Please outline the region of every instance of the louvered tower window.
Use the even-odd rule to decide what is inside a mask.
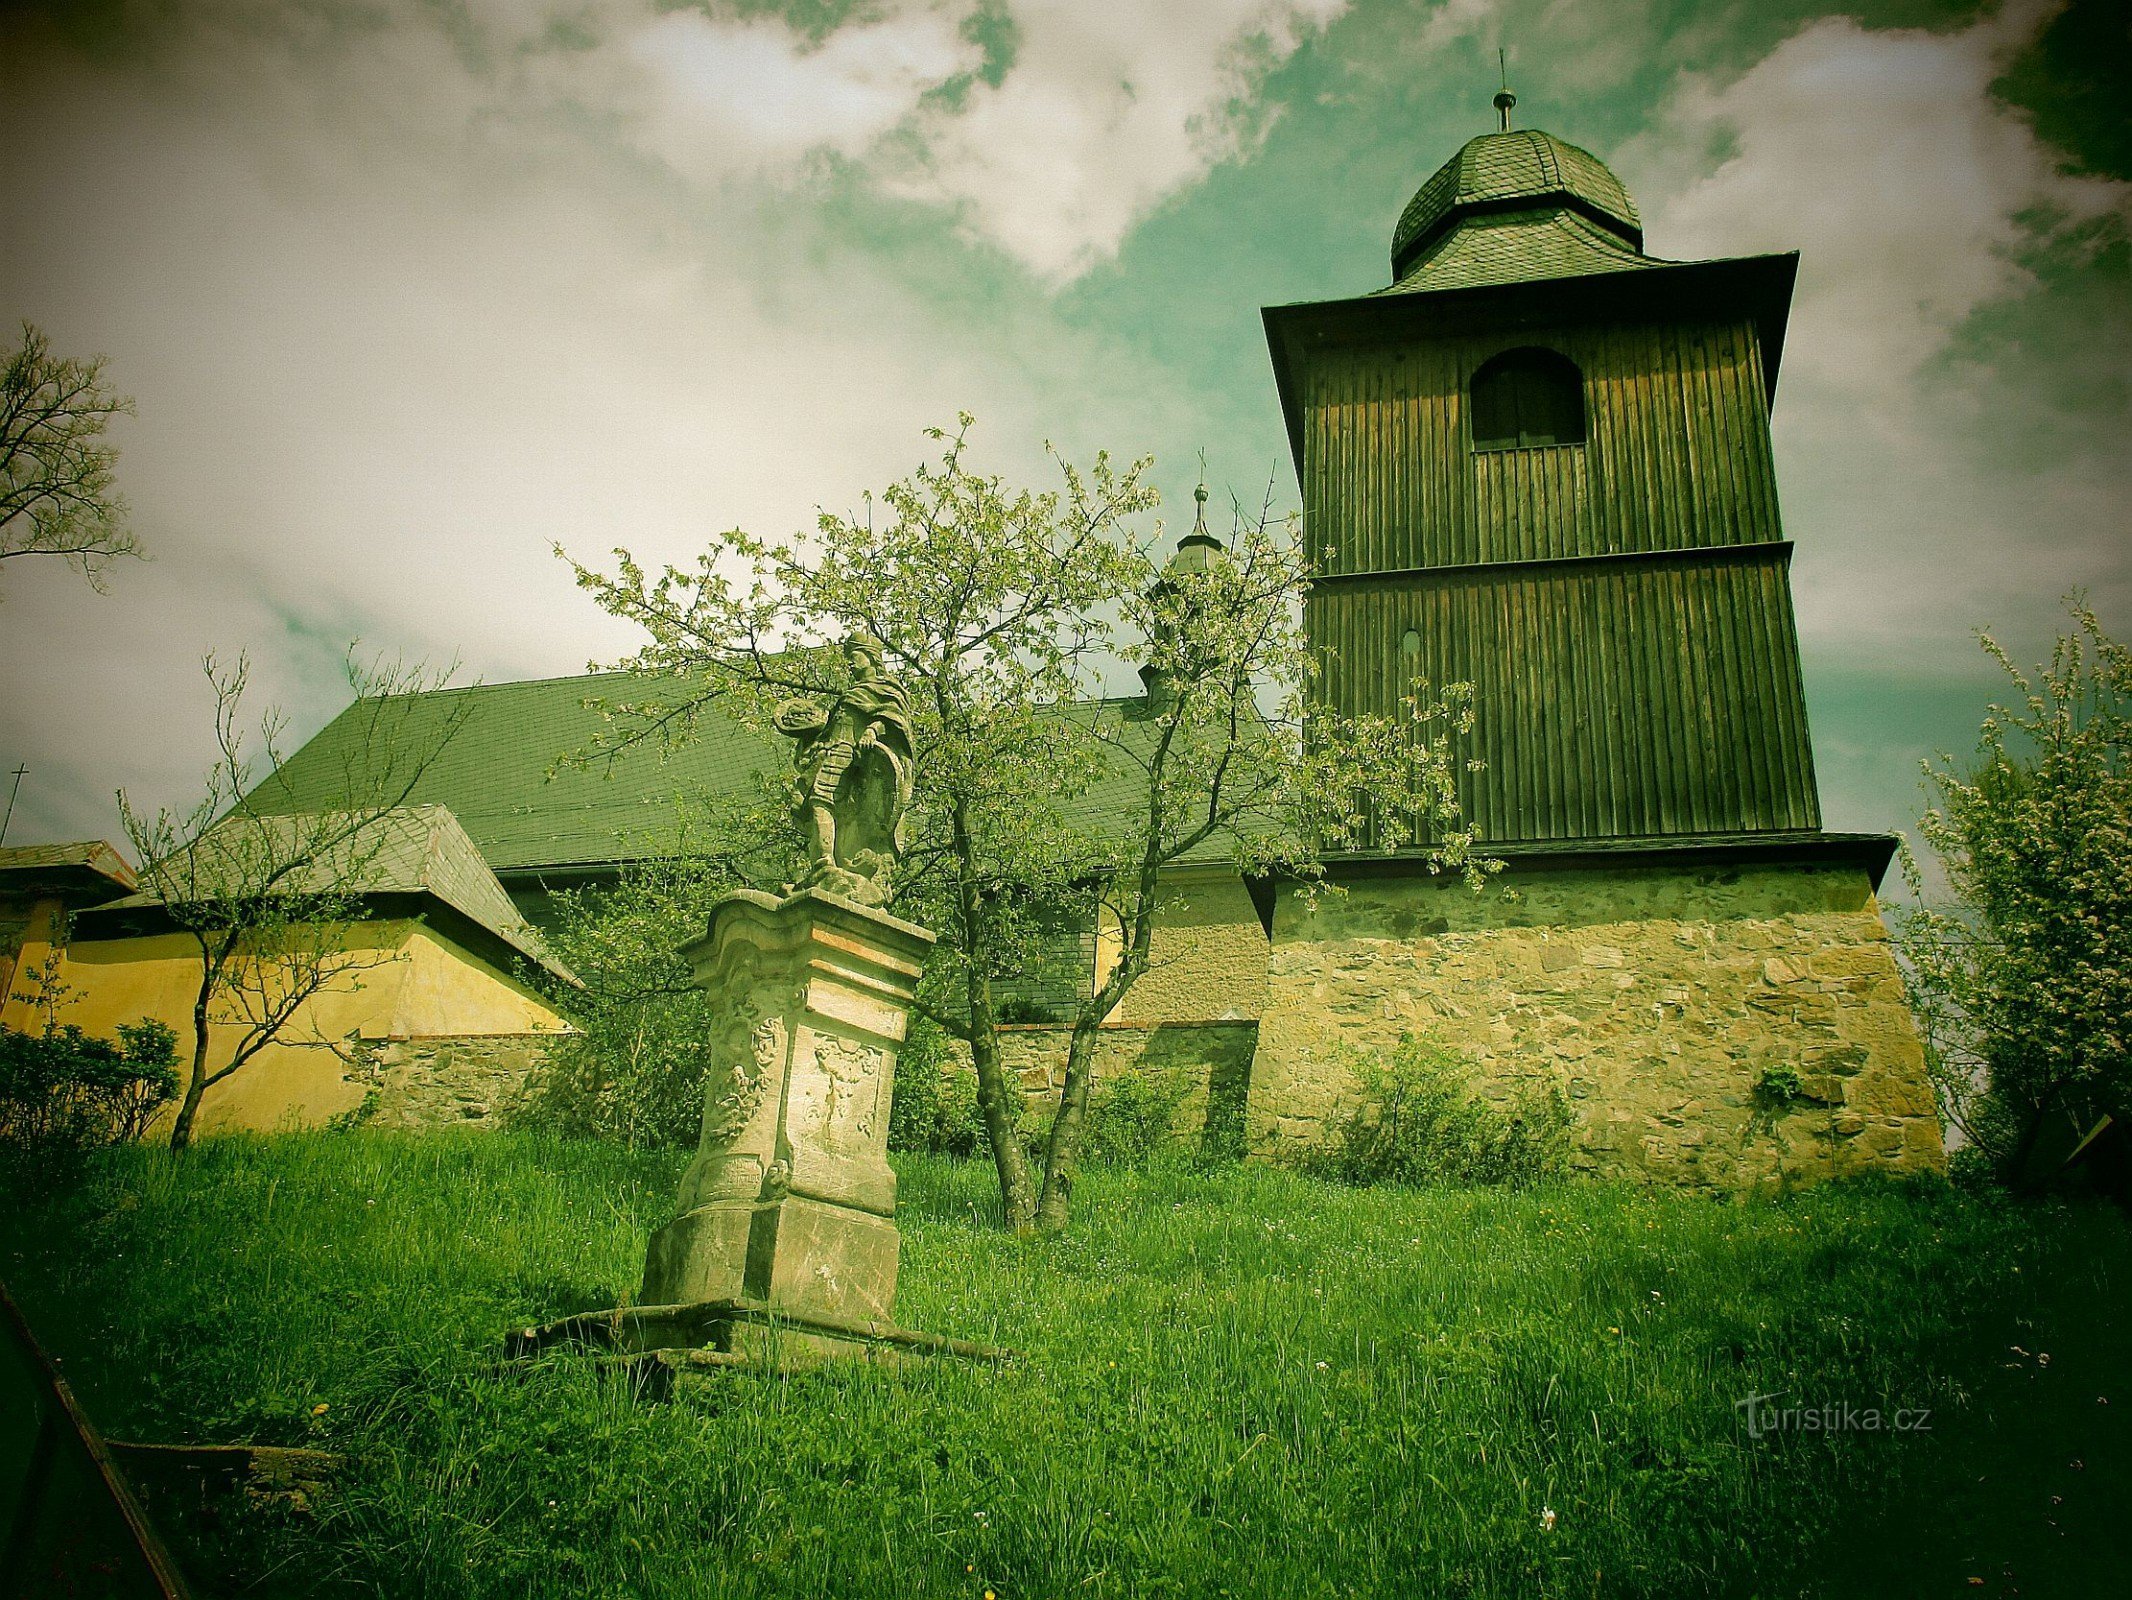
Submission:
[[[1582,375],[1576,364],[1553,350],[1523,347],[1502,353],[1485,362],[1475,373],[1471,385],[1471,419],[1474,449],[1497,450],[1583,443],[1586,436]]]

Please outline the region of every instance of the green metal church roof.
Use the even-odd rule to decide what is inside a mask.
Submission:
[[[457,718],[461,724],[407,798],[410,805],[447,805],[492,868],[502,874],[601,867],[668,853],[678,842],[677,796],[708,802],[749,792],[753,773],[790,761],[789,746],[775,736],[755,733],[712,711],[698,720],[695,740],[669,753],[648,742],[589,768],[561,765],[613,730],[597,702],[651,698],[662,685],[641,674],[606,673],[446,690],[412,697],[397,736],[417,747]],[[331,809],[346,802],[348,768],[359,763],[369,718],[360,704],[351,706],[297,752],[252,796],[255,806],[290,812]]]
[[[788,767],[792,748],[783,738],[751,731],[715,704],[702,708],[688,742],[666,752],[649,742],[588,768],[562,764],[614,729],[598,704],[653,700],[674,683],[648,674],[618,672],[438,691],[410,697],[397,736],[417,746],[458,718],[457,729],[407,799],[410,806],[446,806],[491,868],[506,879],[549,878],[561,883],[577,875],[672,853],[681,844],[681,800],[698,810],[755,793],[756,775]],[[351,768],[359,769],[371,716],[358,701],[294,754],[249,797],[256,810],[291,813],[330,810],[345,804]],[[1105,775],[1066,807],[1074,823],[1094,837],[1127,838],[1145,805],[1145,779],[1133,770],[1149,725],[1135,717],[1142,700],[1087,700],[1059,710],[1077,720],[1107,719],[1118,742]],[[1191,863],[1223,859],[1231,843],[1220,837],[1192,852]]]
[[[1470,140],[1420,187],[1400,217],[1391,245],[1394,278],[1405,276],[1415,257],[1440,235],[1474,214],[1554,206],[1578,211],[1640,253],[1642,241],[1641,221],[1625,188],[1605,164],[1585,150],[1538,130],[1513,130],[1483,135]]]

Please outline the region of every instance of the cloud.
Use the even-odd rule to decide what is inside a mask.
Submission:
[[[1022,0],[1011,8],[1017,36],[1012,64],[997,83],[975,82],[959,97],[928,108],[917,120],[914,143],[883,171],[891,192],[952,207],[969,233],[1014,256],[1050,283],[1068,281],[1114,253],[1134,225],[1168,197],[1264,136],[1270,112],[1257,98],[1267,73],[1346,9],[1345,0],[1173,0],[1154,6],[1129,0]]]
[[[2025,365],[2004,319],[2046,315],[2061,287],[2038,262],[2086,254],[2098,221],[2120,230],[2132,215],[2132,184],[2072,175],[2021,114],[1993,96],[1992,85],[2054,9],[2026,2],[1956,31],[1871,30],[1843,17],[1810,23],[1737,77],[1686,76],[1639,140],[1618,155],[1645,212],[1653,253],[1682,258],[1799,249],[1803,258],[1775,420],[1790,531],[1798,540],[1802,630],[1829,655],[1919,662],[1926,656],[1973,671],[1962,624],[2047,629],[2054,598],[2030,577],[2048,571],[2094,585],[2106,606],[2132,599],[2116,524],[2132,484],[2121,455],[2093,448],[2093,427],[2034,430],[2015,421],[2111,403]]]
[[[0,199],[0,312],[33,318],[64,353],[109,352],[113,382],[138,399],[119,470],[153,563],[122,568],[104,599],[64,572],[7,573],[0,595],[0,670],[10,682],[0,753],[32,766],[15,837],[108,833],[110,789],[183,800],[205,761],[203,653],[252,647],[258,699],[288,706],[299,733],[320,724],[346,700],[336,667],[349,639],[496,679],[575,671],[637,642],[577,594],[551,543],[591,557],[624,543],[649,560],[688,560],[715,528],[792,529],[915,466],[923,427],[974,409],[982,453],[1005,470],[1031,470],[1046,432],[1079,449],[1096,430],[1186,403],[1166,378],[1107,339],[1010,306],[1015,337],[824,222],[809,186],[815,156],[861,150],[910,109],[936,72],[974,60],[931,12],[891,15],[815,46],[784,27],[617,6],[578,12],[579,32],[556,34],[553,10],[487,5],[459,16],[412,4],[341,12],[234,4],[198,8],[113,56],[86,56],[20,23],[0,40],[0,124],[14,172]],[[718,89],[737,61],[758,95]]]
[[[739,174],[796,174],[824,156],[842,158],[887,195],[948,209],[962,230],[1057,286],[1114,255],[1133,226],[1163,202],[1264,137],[1277,111],[1259,98],[1267,75],[1346,9],[1347,0],[1012,0],[1002,5],[940,0],[882,4],[818,40],[776,16],[725,17],[689,8],[657,12],[609,0],[575,15],[583,47],[552,48],[553,20],[500,7],[492,27],[523,59],[511,92],[612,117],[623,139],[693,183],[717,185]],[[992,57],[979,41],[988,24],[1001,35]]]
[[[2053,10],[2034,3],[2013,5],[1960,33],[1872,32],[1843,17],[1812,23],[1730,84],[1689,78],[1664,111],[1662,140],[1676,162],[1694,162],[1716,146],[1729,151],[1713,168],[1669,184],[1650,209],[1670,251],[1688,256],[1800,248],[1807,254],[1797,329],[1785,356],[1792,370],[1853,390],[1869,383],[1881,397],[1906,389],[1978,308],[2035,287],[2020,258],[2053,232],[2110,212],[2132,213],[2132,185],[2068,174],[2022,116],[1992,97],[1990,85]]]
[[[614,99],[637,119],[637,140],[682,173],[719,178],[737,169],[792,167],[819,153],[858,158],[916,113],[923,96],[981,65],[981,51],[959,33],[959,18],[943,8],[900,11],[836,30],[817,46],[777,19],[720,20],[687,9],[639,19],[616,29],[605,52],[617,76]],[[587,62],[568,61],[573,77],[586,76]]]

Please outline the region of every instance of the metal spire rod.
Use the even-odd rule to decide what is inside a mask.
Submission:
[[[4,843],[8,826],[11,822],[12,814],[22,781],[27,771],[26,765],[18,765],[13,774],[14,780],[4,814],[0,814],[0,843]]]
[[[1501,86],[1493,101],[1500,117],[1500,131],[1510,132],[1510,111],[1517,103],[1517,96],[1509,90],[1507,82],[1507,51],[1499,47],[1499,79]]]

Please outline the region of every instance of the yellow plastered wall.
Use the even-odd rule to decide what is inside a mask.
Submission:
[[[1263,1012],[1267,996],[1268,939],[1241,876],[1231,868],[1181,870],[1164,876],[1165,900],[1158,913],[1150,947],[1151,967],[1134,985],[1111,1020],[1118,1024],[1254,1020]],[[1095,982],[1100,985],[1120,957],[1120,934],[1114,920],[1101,930],[1097,941]]]
[[[30,900],[12,899],[0,904],[0,1025],[28,1032],[42,1024],[33,1004],[44,965],[50,955],[52,930],[61,910],[61,902],[55,898]]]
[[[361,923],[348,945],[366,965],[307,1001],[277,1042],[269,1045],[236,1073],[208,1090],[199,1117],[200,1132],[313,1125],[359,1105],[363,1089],[349,1080],[343,1052],[351,1039],[563,1031],[567,1024],[529,988],[432,929],[410,920]],[[58,1020],[110,1038],[120,1024],[153,1016],[178,1034],[181,1078],[190,1065],[193,1035],[191,1018],[200,972],[197,948],[186,935],[176,933],[137,938],[75,942],[67,950],[60,974],[69,991]],[[219,1024],[211,1031],[210,1070],[226,1063],[241,1030]]]

